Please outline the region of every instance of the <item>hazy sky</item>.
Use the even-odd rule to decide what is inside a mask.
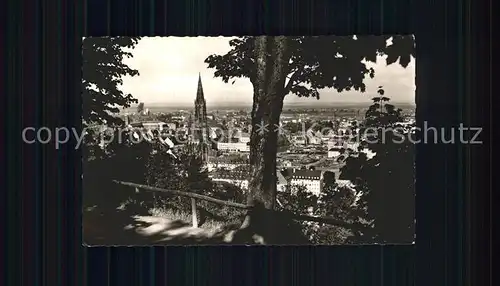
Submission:
[[[205,98],[208,106],[224,103],[246,103],[251,104],[253,88],[249,80],[245,78],[237,79],[235,83],[223,83],[221,79],[213,77],[214,69],[208,69],[204,61],[210,54],[224,54],[230,50],[228,37],[150,37],[141,39],[132,52],[134,56],[123,61],[131,67],[138,70],[141,75],[134,77],[125,77],[121,88],[125,92],[130,93],[141,102],[147,103],[183,104],[192,104],[195,99],[197,88],[198,74],[201,73]],[[338,93],[334,90],[327,89],[320,92],[320,100],[301,98],[291,94],[286,97],[285,104],[307,101],[314,101],[318,104],[325,103],[344,102],[348,103],[371,102],[371,97],[376,94],[377,86],[383,85],[386,91],[386,95],[396,102],[414,103],[415,91],[415,62],[414,58],[406,69],[396,64],[386,66],[385,61],[381,57],[374,66],[376,74],[374,78],[364,80],[367,86],[366,93],[352,92]]]

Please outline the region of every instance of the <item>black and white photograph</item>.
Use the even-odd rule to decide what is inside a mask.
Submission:
[[[82,88],[83,130],[78,143],[82,149],[83,176],[82,217],[83,243],[88,246],[213,245],[326,245],[413,244],[415,240],[415,60],[415,40],[414,35],[350,36],[136,37],[84,37],[82,44]]]

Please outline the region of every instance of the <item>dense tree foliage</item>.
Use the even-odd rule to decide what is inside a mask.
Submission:
[[[111,181],[118,180],[129,181],[137,183],[145,183],[146,161],[152,151],[152,146],[146,141],[138,143],[134,143],[130,141],[130,134],[122,131],[113,130],[111,134],[103,136],[101,132],[93,132],[89,129],[89,133],[85,138],[85,143],[83,147],[83,170],[84,208],[97,208],[96,211],[113,212],[123,203],[128,199],[136,198],[140,201],[147,200],[147,195],[140,199],[141,194],[135,194],[132,188],[119,186]],[[104,146],[100,144],[101,138],[106,139],[111,143]],[[114,136],[115,140],[108,140],[110,136]],[[119,133],[121,133],[121,140],[118,140]]]
[[[382,128],[397,127],[396,125],[401,123],[403,120],[402,111],[401,109],[397,109],[394,105],[390,104],[390,98],[384,96],[385,92],[382,86],[379,86],[377,91],[380,96],[372,98],[373,103],[366,112],[362,131],[366,128]]]
[[[414,52],[414,40],[412,36],[397,36],[391,37],[369,36],[345,37],[277,37],[262,36],[258,37],[243,37],[230,41],[231,50],[226,55],[211,55],[205,60],[209,67],[215,69],[214,75],[227,82],[236,78],[248,78],[254,87],[252,118],[250,161],[252,168],[250,184],[249,201],[259,200],[267,208],[274,208],[276,195],[275,179],[277,135],[274,126],[279,123],[279,118],[282,110],[284,97],[290,93],[303,97],[319,97],[322,88],[334,88],[339,92],[352,89],[365,92],[364,78],[368,76],[374,78],[376,71],[372,68],[368,68],[365,62],[375,62],[378,55],[387,55],[387,65],[397,62],[404,67],[408,65]],[[264,133],[258,131],[263,124],[271,129]],[[393,42],[388,45],[389,37]]]
[[[286,37],[288,47],[285,56],[284,67],[288,80],[282,91],[282,97],[290,93],[306,97],[318,97],[320,89],[327,88],[335,88],[339,92],[352,89],[364,92],[365,88],[364,80],[366,76],[374,78],[376,71],[372,68],[367,67],[367,62],[376,62],[378,56],[387,54],[386,63],[391,64],[398,62],[402,67],[407,67],[414,53],[414,40],[412,36],[360,36],[348,37],[326,36],[318,37],[312,36],[304,37]],[[221,78],[226,83],[235,78],[249,78],[253,84],[256,80],[257,72],[254,52],[255,46],[255,37],[242,37],[230,41],[231,51],[224,55],[211,55],[205,60],[210,68],[215,68],[214,76]],[[387,45],[390,38],[392,43]]]
[[[361,225],[360,218],[362,219],[365,215],[364,211],[356,206],[356,191],[348,187],[340,186],[336,183],[334,174],[327,171],[324,176],[324,186],[321,193],[317,196],[307,191],[305,187],[300,185],[289,186],[285,192],[278,192],[278,209],[289,211],[296,214],[312,215],[332,218],[352,225],[358,229]],[[346,243],[347,239],[355,234],[351,229],[341,226],[305,221],[301,221],[302,232],[307,236],[311,243],[320,244],[341,244]]]
[[[83,108],[82,113],[84,125],[97,124],[101,124],[105,122],[109,125],[122,124],[122,120],[112,115],[119,112],[120,108],[130,107],[131,103],[138,103],[131,94],[126,94],[118,88],[123,83],[122,76],[135,76],[139,74],[137,70],[132,69],[122,62],[125,57],[132,57],[132,53],[125,49],[131,49],[138,43],[138,38],[126,37],[88,37],[83,39],[82,46],[82,82],[83,88],[82,92]]]
[[[293,212],[291,213],[308,215],[317,207],[318,201],[318,197],[310,192],[308,192],[305,186],[299,185],[295,185],[293,186],[287,186],[286,190],[282,192],[279,192],[277,197],[279,209]]]
[[[401,128],[396,124],[402,120],[399,111],[389,104],[387,99],[374,98],[374,105],[366,112],[366,119],[361,129],[372,127],[377,127],[376,132],[370,132],[364,141],[362,145],[377,154],[370,160],[364,152],[351,153],[347,157],[346,164],[343,168],[341,178],[350,180],[356,184],[356,188],[361,194],[359,202],[361,208],[367,211],[366,220],[371,224],[363,233],[359,233],[352,240],[357,242],[370,243],[374,242],[381,243],[410,243],[414,241],[414,228],[415,224],[414,215],[415,187],[414,172],[414,145],[410,139],[412,135],[410,130]]]
[[[362,221],[365,216],[365,211],[359,207],[357,197],[358,191],[348,186],[339,186],[336,181],[333,173],[327,171],[324,175],[324,186],[319,198],[317,210],[315,214],[319,216],[335,218],[353,226],[353,228],[348,228],[331,225],[326,225],[316,224],[314,230],[312,238],[313,242],[323,244],[339,244],[346,243],[347,239],[353,236],[358,229],[362,226]]]
[[[227,184],[222,185],[213,183],[203,165],[201,159],[190,146],[177,150],[174,157],[169,151],[169,147],[156,138],[149,140],[144,139],[137,143],[132,142],[130,133],[122,131],[122,141],[113,140],[103,148],[100,144],[101,134],[96,132],[86,138],[84,161],[84,209],[90,210],[94,213],[106,213],[113,216],[117,211],[117,207],[124,206],[124,212],[130,216],[147,213],[154,208],[166,211],[180,212],[189,214],[191,210],[189,198],[161,193],[140,191],[136,193],[133,188],[117,185],[111,180],[118,180],[132,182],[167,189],[198,193],[220,199],[244,203],[244,193],[240,188]],[[224,222],[241,221],[243,212],[227,206],[222,206],[197,199],[197,204],[201,226],[206,219]],[[117,138],[118,130],[112,135]],[[110,139],[108,134],[104,139]]]

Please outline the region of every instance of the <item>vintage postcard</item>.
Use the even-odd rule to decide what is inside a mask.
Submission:
[[[306,245],[413,244],[415,239],[415,173],[414,169],[415,85],[415,41],[413,35],[361,36],[271,37],[108,37],[84,38],[82,45],[83,67],[83,164],[83,241],[86,246],[149,245]]]

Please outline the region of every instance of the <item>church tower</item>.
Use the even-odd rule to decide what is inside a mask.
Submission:
[[[206,102],[204,96],[201,78],[201,74],[199,74],[198,84],[196,98],[194,104],[195,104],[194,121],[193,123],[195,128],[193,135],[194,141],[200,143],[199,147],[201,152],[202,160],[206,163],[208,159],[209,139],[208,133],[209,134],[207,118]]]

